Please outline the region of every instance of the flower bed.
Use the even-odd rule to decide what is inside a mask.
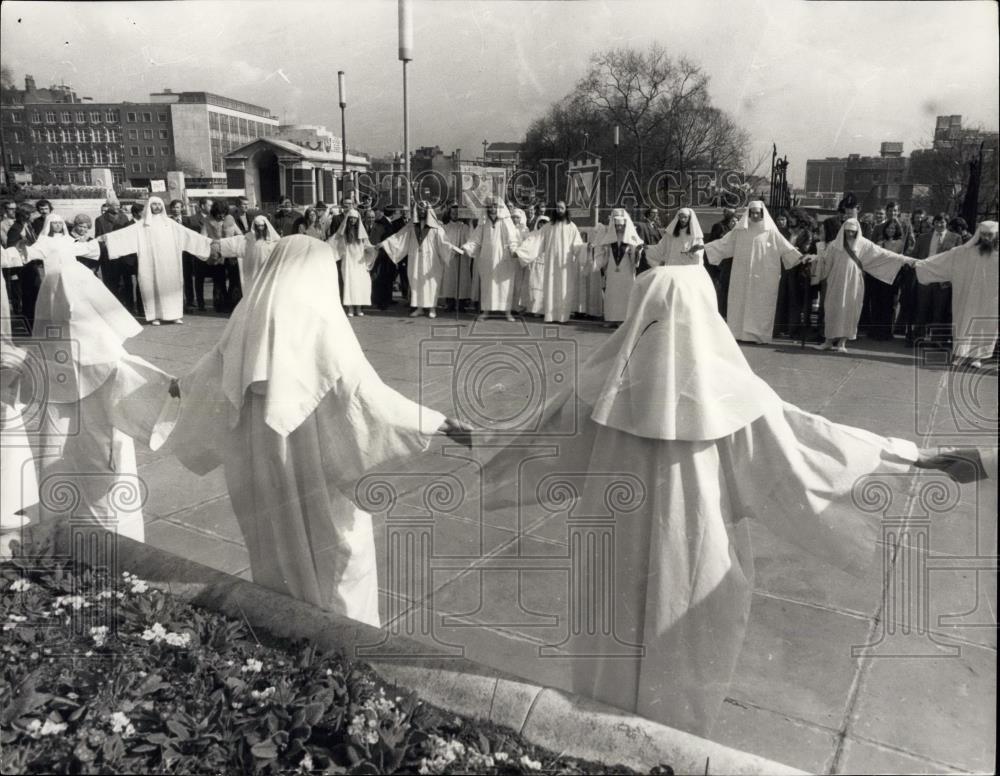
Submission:
[[[2,679],[0,686],[0,772],[5,773],[383,773],[626,773],[629,769],[573,760],[534,747],[509,730],[457,717],[380,682],[371,668],[338,655],[320,655],[310,645],[267,640],[245,623],[230,620],[174,598],[126,572],[119,579],[89,568],[74,571],[67,561],[28,554],[0,565],[0,620],[3,624]]]

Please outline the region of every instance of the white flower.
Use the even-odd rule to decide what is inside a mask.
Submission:
[[[263,667],[262,661],[252,658],[248,658],[240,671],[244,673],[259,673]]]
[[[298,772],[308,773],[314,769],[314,764],[310,753],[307,752],[303,757],[298,767]]]
[[[494,758],[490,755],[484,755],[476,751],[471,751],[466,762],[470,770],[482,770],[495,767],[495,763]]]
[[[22,577],[16,580],[11,584],[10,589],[16,592],[26,591],[34,585],[27,579]]]
[[[150,628],[145,629],[142,635],[142,639],[156,643],[157,643],[164,639],[167,635],[167,631],[161,624],[157,622]]]
[[[541,762],[536,760],[532,760],[528,755],[522,755],[519,762],[524,767],[530,770],[541,770]]]
[[[135,730],[128,717],[122,712],[114,712],[111,716],[110,721],[112,732],[121,734],[125,737],[133,735]]]
[[[60,609],[67,607],[77,610],[90,606],[90,603],[86,601],[84,597],[80,595],[62,596],[57,597],[54,603],[54,609]],[[56,611],[57,615],[62,611]]]
[[[140,579],[134,578],[130,579],[131,587],[130,592],[134,594],[140,594],[148,592],[148,586],[146,582]]]
[[[446,740],[436,735],[431,735],[428,740],[431,746],[431,756],[422,758],[419,773],[424,774],[441,774],[452,763],[466,754],[465,746],[461,743],[453,740]]]
[[[507,762],[510,757],[509,753],[500,751],[502,752],[497,752],[493,754],[494,759],[498,762]]]
[[[360,714],[353,717],[347,731],[349,736],[361,738],[365,735],[366,716]]]
[[[28,617],[14,614],[8,614],[8,622],[4,623],[3,630],[7,631],[15,629],[19,624],[27,621]]]
[[[107,638],[108,630],[107,626],[90,627],[90,634],[94,641],[96,647],[104,646]]]
[[[188,647],[190,643],[190,633],[167,633],[164,639],[168,645],[178,647]]]
[[[261,691],[254,690],[250,693],[252,698],[257,702],[262,703],[266,701],[275,694],[276,690],[272,685]]]
[[[57,734],[63,732],[67,726],[65,723],[55,723],[47,719],[43,723],[37,719],[33,719],[28,726],[28,732],[33,738],[37,738]]]
[[[107,590],[100,592],[97,596],[98,599],[111,599],[114,595],[114,591]]]

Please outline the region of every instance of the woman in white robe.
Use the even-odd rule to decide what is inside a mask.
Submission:
[[[702,266],[654,267],[638,277],[624,324],[581,367],[577,388],[552,399],[545,409],[540,429],[523,438],[505,441],[511,446],[486,465],[485,510],[527,505],[549,493],[571,494],[564,508],[577,515],[611,515],[612,556],[599,562],[614,575],[606,587],[582,592],[594,599],[571,602],[570,620],[591,625],[574,629],[549,657],[564,655],[571,666],[573,691],[698,735],[707,735],[724,699],[746,632],[752,589],[752,559],[744,517],[756,518],[806,552],[846,570],[858,572],[878,555],[879,517],[857,512],[850,494],[859,477],[875,471],[904,472],[919,453],[914,445],[833,423],[783,402],[750,368],[717,310],[713,285]],[[552,457],[526,453],[523,447],[551,444]],[[608,477],[625,478],[623,487],[609,493]],[[602,612],[613,612],[614,622],[593,626]],[[572,473],[568,490],[560,485],[560,473]],[[567,428],[579,429],[573,438],[555,436]]]
[[[182,323],[184,306],[182,253],[186,251],[204,261],[211,255],[211,239],[181,225],[167,215],[162,199],[151,195],[148,200],[141,220],[125,228],[102,235],[111,260],[130,254],[138,254],[138,278],[146,320],[157,326],[162,321]]]
[[[31,246],[24,246],[24,261],[43,261],[43,266],[68,250],[74,257],[95,260],[99,258],[99,244],[95,241],[89,241],[85,242],[74,240],[63,217],[55,213],[49,213],[44,222],[38,239]]]
[[[824,301],[824,343],[814,346],[821,351],[835,349],[839,352],[847,352],[846,341],[855,339],[863,306],[865,289],[864,276],[866,272],[884,283],[892,284],[902,265],[912,265],[916,260],[883,248],[862,236],[860,222],[852,217],[843,222],[837,236],[813,262],[812,285],[826,282]]]
[[[979,369],[993,354],[997,346],[999,309],[998,304],[998,223],[993,220],[979,223],[975,236],[965,244],[915,263],[916,275],[919,283],[951,282],[952,286],[953,343],[952,348],[953,364],[958,365],[968,359],[972,368]]]
[[[341,306],[332,304],[314,290],[336,286],[337,272],[328,246],[306,236],[292,236],[282,239],[251,290],[232,314],[219,342],[179,384],[180,404],[168,445],[181,464],[201,475],[223,464],[231,501],[247,546],[254,581],[273,590],[373,625],[379,624],[376,560],[371,516],[353,504],[353,483],[374,467],[423,452],[438,431],[464,439],[459,424],[413,402],[383,384],[366,359]]]
[[[473,271],[471,258],[463,253],[458,253],[452,257],[452,262],[444,272],[439,289],[439,303],[444,302],[450,311],[464,311],[466,303],[478,297],[473,288]],[[461,246],[466,242],[471,231],[470,226],[459,219],[459,209],[456,203],[452,203],[447,214],[447,221],[443,222],[446,240],[453,246]]]
[[[726,319],[731,332],[738,341],[760,343],[772,341],[781,267],[789,269],[801,262],[801,254],[778,230],[762,201],[753,201],[738,224],[723,237],[705,245],[705,258],[715,266],[731,256],[733,260],[728,293]]]
[[[479,288],[479,303],[482,318],[492,313],[502,314],[510,323],[514,321],[511,311],[513,307],[513,284],[519,261],[513,255],[520,242],[519,235],[513,224],[506,204],[499,198],[489,198],[484,212],[480,217],[478,224],[461,248],[473,261],[473,286]]]
[[[419,317],[426,309],[428,317],[435,318],[439,284],[451,260],[452,253],[458,251],[457,247],[451,245],[446,238],[444,229],[429,203],[421,200],[417,205],[417,219],[376,246],[384,250],[391,260],[397,264],[408,256],[407,273],[410,289],[411,317]]]
[[[645,255],[650,266],[671,266],[698,265],[702,263],[704,246],[704,235],[696,214],[691,208],[680,208],[664,231],[658,244],[646,248]],[[682,219],[687,222],[682,224]]]
[[[140,357],[129,354],[122,343],[140,332],[141,327],[98,278],[68,252],[49,264],[38,298],[33,336],[40,353],[44,392],[40,400],[43,416],[37,439],[37,462],[40,469],[41,517],[43,525],[63,528],[70,517],[87,518],[122,535],[142,542],[144,535],[142,508],[145,487],[138,478],[133,437],[147,443],[172,378]]]
[[[250,230],[244,235],[236,235],[213,241],[213,246],[217,245],[223,258],[237,258],[242,293],[246,294],[279,240],[280,236],[265,215],[260,214],[254,218]]]
[[[370,272],[378,252],[370,243],[367,232],[361,221],[360,213],[355,208],[349,208],[341,221],[336,232],[328,241],[335,253],[343,283],[343,304],[349,317],[364,315],[363,307],[371,306],[371,295],[372,289]]]
[[[625,209],[614,209],[611,213],[608,225],[595,245],[596,266],[604,272],[603,316],[606,327],[613,326],[624,320],[627,311],[629,297],[634,286],[636,273],[640,260],[640,252],[643,244],[630,217]]]

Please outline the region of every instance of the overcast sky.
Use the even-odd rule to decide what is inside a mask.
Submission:
[[[482,141],[521,140],[527,127],[584,74],[591,51],[624,45],[643,47],[656,40],[672,55],[693,58],[710,74],[712,100],[754,135],[756,157],[768,150],[773,140],[789,158],[792,183],[803,183],[806,158],[877,153],[881,140],[903,141],[905,153],[930,141],[936,114],[962,114],[966,123],[998,128],[998,56],[997,5],[989,0],[938,2],[801,2],[797,0],[653,0],[583,0],[576,2],[414,0],[414,60],[410,65],[411,146],[438,145],[447,152],[459,146],[465,155],[481,153]],[[26,72],[35,76],[38,86],[63,81],[96,101],[140,100],[161,89],[209,91],[267,106],[286,122],[323,124],[340,135],[336,72],[347,71],[349,146],[378,154],[402,148],[401,65],[397,59],[397,8],[395,0],[364,2],[233,0],[193,0],[189,2],[4,2],[2,8],[2,58],[20,84]]]

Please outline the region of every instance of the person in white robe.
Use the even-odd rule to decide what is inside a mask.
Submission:
[[[984,360],[991,358],[996,348],[998,335],[998,284],[998,222],[985,220],[979,224],[973,238],[965,244],[915,263],[917,281],[922,284],[948,282],[952,284],[952,302],[953,336],[952,355],[956,366],[967,360],[974,369],[982,368]]]
[[[372,246],[358,210],[350,208],[346,212],[334,235],[328,240],[334,251],[343,282],[343,304],[348,316],[364,316],[363,308],[371,305],[372,286],[370,273],[377,255],[377,249]]]
[[[147,200],[141,220],[127,227],[103,235],[110,260],[129,254],[138,254],[138,279],[146,320],[157,326],[161,321],[182,323],[184,309],[182,253],[186,251],[204,261],[211,255],[211,239],[181,225],[167,215],[162,199],[152,196]]]
[[[579,230],[571,220],[566,203],[562,201],[556,203],[551,221],[542,228],[532,233],[515,247],[514,253],[523,267],[539,259],[544,265],[543,302],[542,306],[545,322],[567,323],[576,309],[579,270],[576,258],[577,249],[585,244]]]
[[[367,360],[341,306],[331,304],[314,289],[336,286],[337,272],[328,246],[303,235],[283,238],[247,296],[234,311],[218,343],[178,385],[179,405],[164,413],[155,447],[171,451],[187,469],[203,475],[222,464],[232,505],[247,545],[254,583],[374,626],[379,624],[376,558],[371,515],[355,506],[353,484],[370,470],[424,452],[438,432],[468,444],[466,429],[437,412],[418,405],[385,385]]]
[[[768,342],[772,339],[781,268],[782,264],[789,269],[801,262],[801,254],[778,230],[762,201],[750,202],[747,212],[736,226],[721,238],[705,245],[705,255],[710,264],[717,265],[727,258],[733,258],[727,301],[727,323],[737,341],[757,343]]]
[[[514,277],[513,310],[520,314],[527,313],[531,307],[530,290],[530,280],[531,268],[519,261]],[[521,245],[529,235],[530,231],[526,224],[526,216],[524,210],[517,208],[511,208],[511,220],[518,234]]]
[[[852,218],[844,221],[835,240],[826,246],[822,254],[812,261],[812,285],[818,285],[825,281],[824,343],[814,346],[821,351],[835,349],[839,352],[847,352],[846,341],[855,340],[864,300],[864,274],[867,273],[887,284],[892,284],[902,265],[912,266],[916,260],[880,247],[862,236],[860,221]]]
[[[501,198],[491,197],[487,200],[484,214],[466,242],[461,246],[464,253],[473,259],[473,284],[479,287],[480,318],[485,318],[494,313],[503,315],[509,323],[514,321],[511,311],[513,307],[513,284],[519,261],[513,255],[521,240],[512,222],[508,208]]]
[[[410,295],[411,317],[419,317],[426,309],[428,317],[435,319],[439,285],[450,264],[453,253],[458,252],[458,248],[450,243],[433,209],[427,201],[422,200],[416,203],[416,219],[378,245],[394,263],[399,264],[403,259],[407,259],[407,273]]]
[[[577,384],[547,402],[538,429],[513,441],[484,467],[486,512],[527,506],[561,489],[560,473],[587,473],[564,508],[576,515],[600,515],[613,522],[608,558],[599,561],[613,576],[599,589],[590,588],[569,612],[569,621],[587,623],[588,627],[572,628],[558,648],[570,664],[572,691],[697,735],[708,735],[725,696],[744,640],[751,604],[753,564],[744,517],[756,519],[800,549],[843,570],[858,573],[878,556],[879,516],[857,511],[851,495],[858,478],[870,473],[904,473],[919,454],[915,445],[831,422],[782,401],[752,370],[717,310],[714,286],[702,266],[652,267],[638,277],[624,324],[581,366]],[[548,457],[523,449],[553,444]],[[622,489],[610,494],[609,479],[624,478]],[[558,437],[567,428],[579,429],[572,438]]]
[[[647,247],[645,251],[647,262],[651,267],[661,265],[668,266],[695,265],[702,264],[704,247],[704,235],[696,214],[691,208],[680,208],[664,232],[660,240],[656,245]]]
[[[222,258],[236,258],[240,276],[242,294],[246,294],[281,237],[265,215],[259,214],[253,219],[250,230],[244,235],[236,235],[213,241],[212,248],[217,248]]]
[[[41,522],[43,528],[65,528],[67,519],[84,517],[123,536],[143,542],[144,534],[142,508],[144,486],[138,478],[133,438],[148,442],[172,378],[140,357],[129,354],[122,344],[141,331],[141,326],[94,274],[75,260],[70,250],[50,257],[37,303],[33,337],[40,350],[44,370],[43,419],[36,438],[37,462],[40,470]]]
[[[607,225],[599,224],[585,236],[585,244],[577,246],[574,255],[576,265],[575,272],[577,279],[575,312],[579,315],[595,319],[603,319],[604,273],[599,261],[601,249],[598,245],[603,238]]]
[[[546,271],[544,257],[540,252],[537,258],[531,261],[528,267],[528,306],[525,312],[533,317],[540,317],[544,316],[545,301],[544,292]],[[534,228],[529,228],[528,237],[535,231],[539,231],[552,220],[546,215],[539,215],[535,220]]]
[[[612,209],[607,227],[602,233],[596,243],[596,264],[603,271],[605,280],[604,284],[603,315],[605,327],[612,327],[624,320],[628,307],[629,298],[635,282],[636,273],[641,259],[642,241],[630,217],[624,208]]]
[[[99,245],[95,240],[79,241],[74,239],[65,221],[61,215],[51,212],[46,217],[37,239],[31,246],[24,245],[24,256],[26,261],[42,260],[44,269],[54,261],[58,262],[58,257],[64,255],[64,251],[68,250],[74,257],[95,260],[99,258]]]
[[[439,289],[439,303],[444,302],[449,310],[462,312],[473,297],[473,274],[472,259],[463,252],[454,255],[449,266],[445,269]],[[459,206],[455,203],[451,203],[442,220],[446,239],[453,246],[462,246],[468,239],[471,231],[470,226],[459,219]]]

